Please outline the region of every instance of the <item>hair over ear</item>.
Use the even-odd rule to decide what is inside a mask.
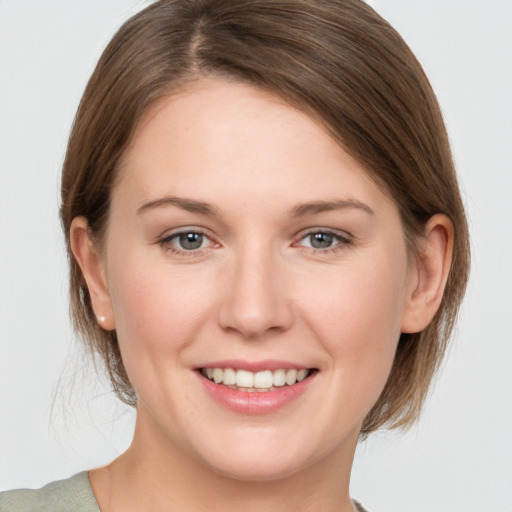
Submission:
[[[436,214],[425,224],[425,233],[418,243],[416,258],[416,278],[409,292],[401,326],[403,333],[417,333],[425,329],[432,320],[440,307],[452,263],[454,239],[453,224],[447,216],[442,214]]]
[[[104,263],[100,252],[91,239],[87,219],[82,216],[73,219],[70,230],[70,243],[73,254],[80,268],[87,287],[91,302],[92,308],[101,327],[106,330],[111,330],[115,329],[115,324],[113,312],[108,286],[104,269]]]

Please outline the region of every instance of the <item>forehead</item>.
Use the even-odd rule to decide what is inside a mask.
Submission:
[[[291,106],[275,95],[254,87],[221,79],[202,79],[160,101],[144,116],[123,158],[117,194],[129,195],[131,201],[141,203],[163,195],[197,195],[210,202],[225,202],[229,195],[239,198],[244,196],[246,204],[253,199],[272,198],[282,204],[316,199],[329,200],[335,195],[351,194],[366,202],[380,203],[386,198],[361,165],[336,143],[321,124],[302,111]]]

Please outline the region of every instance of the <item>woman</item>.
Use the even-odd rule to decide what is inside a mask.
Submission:
[[[133,445],[113,463],[38,491],[14,491],[0,497],[0,510],[71,507],[81,510],[234,510],[363,510],[348,494],[351,464],[357,440],[384,426],[405,427],[416,420],[432,377],[439,364],[464,291],[469,264],[467,227],[444,127],[435,97],[417,61],[397,33],[364,3],[357,1],[159,1],[128,21],[107,47],[86,89],[74,125],[63,170],[61,215],[70,253],[72,308],[76,329],[103,358],[117,396],[138,408]]]

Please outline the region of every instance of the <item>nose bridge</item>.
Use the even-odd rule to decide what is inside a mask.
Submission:
[[[221,324],[224,328],[239,331],[245,338],[252,338],[260,336],[270,330],[278,331],[287,329],[292,319],[292,314],[283,278],[282,267],[279,256],[268,244],[258,243],[254,240],[241,246],[234,256],[229,274],[230,278],[227,284],[227,290],[221,307],[220,318]]]

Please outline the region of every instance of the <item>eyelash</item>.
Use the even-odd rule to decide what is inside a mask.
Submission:
[[[336,253],[351,245],[353,241],[352,236],[346,233],[343,234],[339,232],[326,228],[315,228],[303,233],[294,244],[309,251],[313,251],[313,253],[323,255]],[[314,235],[326,235],[332,237],[335,242],[334,245],[324,248],[317,248],[298,245],[299,242],[313,236]]]
[[[217,245],[203,230],[190,228],[181,230],[173,233],[160,240],[159,243],[167,252],[178,255],[182,255],[191,257],[203,255],[205,251]],[[323,255],[336,253],[351,245],[353,240],[350,234],[342,234],[339,232],[324,228],[315,228],[303,233],[292,245],[303,250],[311,251],[315,254]],[[210,241],[210,246],[187,250],[177,248],[172,245],[174,240],[179,240],[179,238],[188,235],[198,235],[204,238],[202,242],[206,239]],[[317,248],[310,246],[303,246],[298,243],[314,235],[326,235],[331,237],[336,243],[331,246],[323,248]]]
[[[209,249],[211,247],[202,247],[195,249],[190,250],[182,249],[175,248],[172,244],[174,240],[179,240],[180,236],[191,235],[198,235],[204,237],[204,239],[210,240],[210,243],[214,246],[215,244],[207,234],[202,230],[195,228],[188,229],[182,229],[169,235],[164,238],[159,242],[162,247],[168,252],[178,255],[191,256],[201,256],[204,252],[204,251]]]

